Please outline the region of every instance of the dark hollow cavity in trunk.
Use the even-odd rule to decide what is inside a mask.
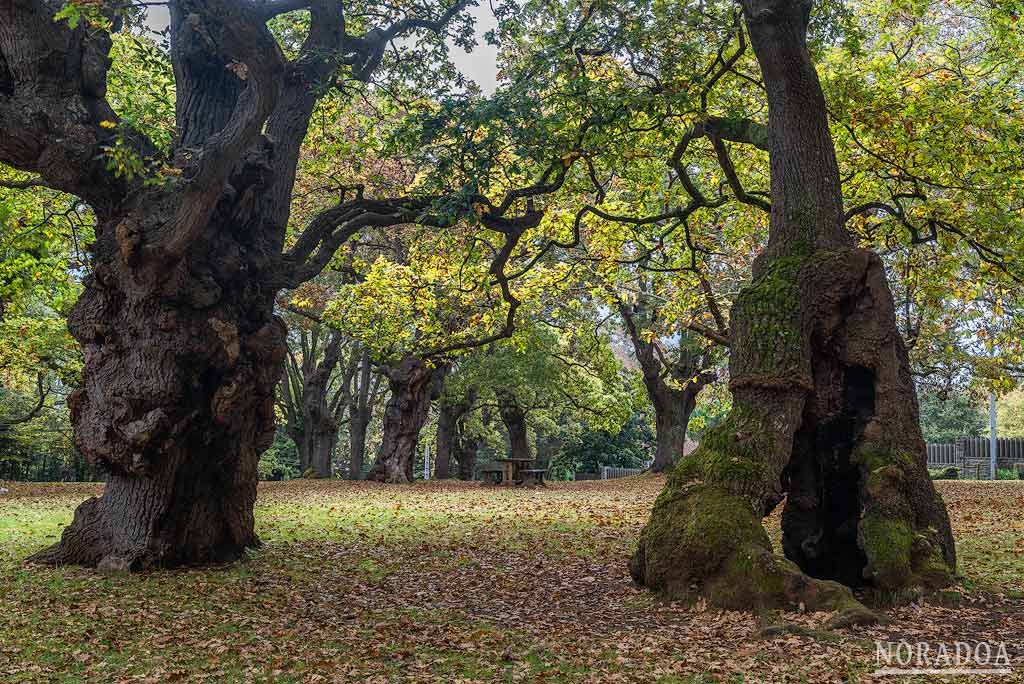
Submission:
[[[840,581],[869,587],[876,596],[896,601],[951,582],[956,556],[945,506],[929,480],[908,358],[895,322],[892,299],[882,263],[875,253],[855,248],[843,225],[839,176],[828,127],[824,99],[806,46],[807,4],[790,0],[743,0],[744,16],[768,93],[771,170],[771,221],[768,245],[755,263],[752,282],[742,290],[733,308],[730,368],[733,407],[727,419],[706,434],[699,447],[673,467],[629,566],[636,582],[677,597],[699,593],[716,605],[739,610],[798,606],[836,611],[835,626],[876,619]],[[789,558],[775,554],[760,521],[782,501],[788,490],[783,539]]]

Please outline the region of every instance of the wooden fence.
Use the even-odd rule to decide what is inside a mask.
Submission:
[[[623,468],[617,467],[601,466],[599,470],[595,472],[591,471],[577,471],[574,475],[575,481],[597,480],[616,479],[641,474],[647,470],[644,468]]]
[[[626,468],[602,466],[601,471],[601,479],[616,479],[640,474],[644,472],[644,469],[638,468]]]
[[[990,445],[988,437],[971,437],[948,443],[927,443],[927,460],[929,468],[958,467],[961,478],[991,479],[990,466]],[[1012,470],[1024,470],[1024,438],[998,438],[997,443],[997,469]]]

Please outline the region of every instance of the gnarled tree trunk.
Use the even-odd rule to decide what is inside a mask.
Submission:
[[[697,590],[716,605],[733,608],[790,606],[802,603],[810,609],[840,610],[839,623],[873,619],[844,584],[865,585],[891,599],[949,583],[955,564],[954,546],[944,505],[929,480],[907,356],[895,323],[892,300],[880,259],[869,251],[856,249],[844,228],[839,178],[820,87],[805,44],[809,4],[790,0],[744,0],[744,15],[768,90],[772,204],[769,244],[755,265],[753,281],[740,295],[733,310],[730,367],[734,407],[725,423],[710,431],[696,451],[676,464],[646,526],[630,566],[633,577],[646,586],[678,596]],[[787,495],[783,545],[787,558],[774,554],[760,521]]]
[[[89,459],[110,471],[104,495],[82,503],[58,544],[36,555],[33,560],[129,568],[229,560],[254,543],[253,512],[259,454],[271,444],[274,431],[274,391],[285,354],[285,329],[273,313],[273,294],[238,286],[238,271],[261,269],[259,246],[251,243],[244,225],[232,220],[236,207],[224,207],[205,235],[169,273],[143,256],[125,263],[122,224],[99,227],[94,253],[94,270],[69,318],[69,329],[85,350],[84,386],[69,398],[76,445]]]
[[[80,197],[97,215],[93,268],[68,324],[84,351],[83,388],[68,398],[77,446],[89,460],[110,473],[104,495],[82,503],[58,544],[35,556],[35,560],[126,568],[208,562],[234,558],[255,542],[253,514],[259,453],[271,443],[274,430],[274,393],[286,351],[284,326],[273,314],[274,295],[317,276],[343,242],[367,225],[383,227],[416,221],[429,200],[364,198],[361,191],[316,214],[287,251],[285,241],[299,152],[324,84],[338,77],[368,82],[389,45],[415,31],[440,31],[464,9],[463,3],[435,21],[411,17],[351,35],[340,2],[308,2],[309,32],[287,60],[266,23],[292,5],[208,0],[170,1],[169,56],[174,71],[176,128],[172,148],[165,153],[117,114],[105,99],[112,39],[90,21],[53,21],[62,3],[55,0],[6,0],[0,3],[0,162],[36,176],[28,181]],[[112,2],[90,6],[119,28]],[[506,256],[523,232],[507,233]],[[491,223],[513,220],[496,214]]]
[[[385,409],[382,441],[376,460],[367,477],[394,483],[412,482],[413,478],[412,467],[420,432],[427,419],[431,401],[439,396],[445,370],[443,366],[432,365],[420,356],[405,356],[398,364],[385,369],[391,394]]]

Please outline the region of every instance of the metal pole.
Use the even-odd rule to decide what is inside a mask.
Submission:
[[[996,397],[994,392],[989,392],[989,413],[990,435],[989,445],[990,467],[990,478],[995,481],[997,474],[997,452],[998,448],[997,441],[997,424]]]

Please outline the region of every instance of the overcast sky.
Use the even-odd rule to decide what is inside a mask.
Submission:
[[[483,34],[497,25],[488,3],[483,3],[470,9],[476,20],[477,46],[472,53],[467,53],[457,46],[451,46],[454,61],[464,75],[473,80],[487,93],[492,92],[496,83],[496,49],[484,41]],[[164,5],[156,5],[148,8],[148,24],[156,31],[162,31],[168,25],[168,8]]]

